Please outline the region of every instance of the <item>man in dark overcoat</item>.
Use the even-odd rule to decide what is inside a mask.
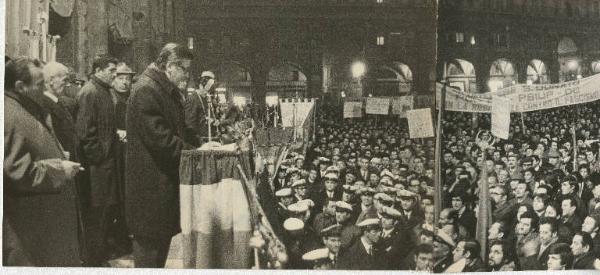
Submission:
[[[126,164],[126,219],[130,232],[134,235],[133,254],[136,267],[164,267],[171,238],[180,232],[179,185],[179,167],[181,151],[193,148],[188,141],[189,137],[185,132],[184,112],[183,106],[186,87],[193,54],[186,48],[176,43],[169,43],[161,51],[156,61],[149,65],[134,85],[128,102],[126,119],[127,133]]]
[[[106,247],[106,234],[109,223],[115,213],[117,185],[116,152],[116,145],[118,141],[115,116],[115,109],[110,91],[112,82],[116,75],[117,59],[102,54],[94,59],[92,67],[93,73],[89,80],[81,89],[78,100],[79,106],[76,123],[77,133],[80,140],[81,156],[82,161],[88,169],[89,199],[89,204],[85,212],[85,220],[88,254],[85,265],[94,266],[101,266],[108,258]]]
[[[81,266],[77,234],[77,219],[74,184],[72,180],[80,169],[80,164],[66,160],[63,149],[53,132],[51,118],[31,97],[42,96],[43,80],[41,64],[37,61],[26,58],[18,58],[7,63],[5,68],[4,119],[3,200],[3,219],[2,234],[3,266]]]

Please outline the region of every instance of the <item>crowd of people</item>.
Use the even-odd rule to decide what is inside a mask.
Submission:
[[[243,120],[245,114],[235,106],[219,106],[212,95],[216,86],[214,72],[204,72],[199,79],[191,79],[190,71],[193,55],[186,47],[170,42],[143,72],[135,72],[125,63],[107,55],[95,57],[86,83],[73,79],[72,70],[57,62],[44,63],[24,56],[6,60],[5,86],[3,263],[10,266],[108,266],[108,260],[132,254],[135,267],[164,267],[172,237],[180,232],[178,194],[180,157],[182,150],[194,149],[216,140],[226,144],[239,141],[253,131],[254,124]],[[431,270],[433,255],[433,140],[414,141],[409,138],[406,123],[391,119],[360,119],[341,124],[329,106],[324,106],[318,122],[316,137],[307,147],[307,151],[291,153],[277,170],[258,186],[259,199],[277,234],[285,245],[289,260],[283,268],[388,269]]]
[[[408,137],[407,123],[398,119],[367,118],[342,121],[335,109],[322,106],[318,111],[321,115],[317,120],[316,139],[308,144],[305,154],[298,152],[290,153],[273,175],[271,181],[263,181],[263,185],[258,187],[259,198],[274,228],[286,246],[289,260],[284,267],[290,269],[389,270],[432,270],[433,264],[434,215],[433,194],[433,140],[416,141]]]
[[[505,140],[500,139],[490,142],[490,115],[453,112],[445,112],[443,126],[443,186],[443,199],[438,228],[451,237],[448,242],[436,243],[435,272],[456,271],[495,271],[593,269],[599,267],[600,247],[600,176],[599,144],[600,132],[600,102],[511,115],[510,137]],[[483,199],[491,198],[491,222],[482,221],[478,211]],[[478,224],[488,229],[487,238],[482,240],[480,234],[476,234]],[[480,194],[480,190],[485,190],[487,185],[488,194]],[[486,245],[480,245],[485,239]]]

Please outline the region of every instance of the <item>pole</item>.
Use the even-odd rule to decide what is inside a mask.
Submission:
[[[573,172],[577,171],[577,153],[578,149],[576,135],[576,127],[574,122],[572,126],[573,145]]]
[[[212,141],[211,124],[211,117],[212,103],[212,99],[210,95],[210,93],[207,98],[208,100],[208,118],[207,122],[208,128],[208,142],[210,142]]]
[[[478,204],[479,206],[477,224],[476,238],[479,242],[481,246],[481,257],[486,263],[487,255],[487,232],[489,224],[491,217],[491,203],[489,195],[489,191],[487,179],[487,169],[483,168],[480,176],[479,183],[479,194],[478,196],[479,200]],[[483,164],[486,160],[486,148],[482,148],[482,152]]]
[[[435,189],[435,193],[434,204],[435,208],[434,215],[434,224],[438,224],[439,216],[441,211],[443,194],[442,184],[443,176],[442,165],[441,161],[442,145],[441,138],[442,140],[442,126],[443,116],[445,108],[446,94],[446,88],[449,80],[445,79],[441,93],[441,97],[439,109],[438,114],[438,118],[436,130],[435,158],[435,168],[436,172]]]
[[[524,116],[523,112],[520,113],[521,115],[522,131],[524,134],[525,129]]]

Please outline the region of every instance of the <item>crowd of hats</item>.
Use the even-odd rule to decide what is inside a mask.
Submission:
[[[382,218],[401,220],[403,214],[400,212],[402,200],[414,204],[416,215],[422,215],[421,203],[433,205],[433,140],[416,141],[409,139],[406,122],[384,121],[377,124],[370,120],[357,121],[343,125],[326,117],[319,117],[315,141],[309,144],[305,152],[291,152],[274,173],[272,187],[278,206],[279,221],[286,235],[312,232],[319,237],[340,234],[342,227],[336,224],[329,224],[322,228],[315,228],[313,223],[316,216],[325,210],[324,194],[327,190],[343,195],[330,200],[335,201],[335,212],[353,213],[353,220],[361,211],[361,196],[371,197],[383,206],[379,218],[367,217],[361,220],[351,222],[361,229],[379,227]],[[302,260],[317,262],[330,256],[321,248],[304,252]],[[413,226],[421,228],[425,223],[421,221]],[[336,185],[332,191],[327,186],[332,183]],[[433,228],[431,217],[429,228]]]
[[[521,114],[512,114],[509,138],[505,140],[498,139],[493,145],[481,150],[476,139],[480,131],[490,130],[490,114],[477,114],[477,126],[473,125],[473,113],[446,112],[443,124],[442,156],[443,174],[443,208],[438,226],[445,229],[448,241],[445,253],[438,253],[438,271],[442,271],[458,253],[452,249],[461,243],[481,244],[475,240],[478,210],[483,195],[491,201],[491,216],[488,235],[488,247],[479,247],[491,260],[481,259],[484,270],[519,270],[556,269],[557,265],[549,259],[548,253],[556,253],[561,260],[559,267],[567,269],[593,269],[592,260],[600,257],[600,237],[598,230],[600,223],[600,148],[597,141],[600,137],[600,102],[584,104]],[[500,260],[492,256],[494,244],[514,252]],[[482,184],[488,185],[489,194],[480,194]],[[564,254],[558,255],[558,250],[564,250]]]

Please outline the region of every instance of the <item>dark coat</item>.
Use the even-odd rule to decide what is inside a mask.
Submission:
[[[152,63],[134,85],[128,103],[126,121],[128,142],[126,152],[126,216],[129,229],[135,235],[139,235],[151,238],[168,238],[180,232],[179,213],[179,176],[178,169],[180,161],[181,151],[185,149],[192,149],[191,145],[185,141],[183,99],[177,87],[167,80],[165,73],[158,70]]]
[[[404,267],[403,265],[407,256],[413,249],[415,245],[413,241],[414,237],[410,234],[411,230],[402,231],[398,228],[394,228],[390,235],[385,237],[382,236],[378,244],[381,248],[386,258],[386,262],[390,264],[386,267],[389,269],[396,270],[401,269]]]
[[[378,218],[377,212],[376,208],[372,205],[364,210],[361,210],[361,204],[360,204],[356,207],[361,211],[357,218],[355,222],[355,224],[359,224],[360,223],[366,219],[374,218]]]
[[[543,270],[543,267],[539,260],[538,261],[537,255],[533,255],[531,256],[523,257],[519,258],[519,270],[523,271],[530,270]]]
[[[89,82],[84,85],[81,90],[78,98],[79,106],[77,118],[76,122],[77,134],[80,140],[81,156],[82,162],[88,169],[91,206],[98,207],[116,203],[116,182],[117,178],[116,161],[116,145],[118,141],[116,130],[116,122],[115,109],[109,85],[92,76]]]
[[[486,272],[487,270],[485,265],[481,259],[477,258],[465,266],[465,268],[461,271],[464,272]]]
[[[340,255],[337,268],[341,270],[377,270],[386,269],[387,265],[384,255],[383,251],[379,250],[375,245],[373,248],[373,255],[369,255],[366,250],[361,240],[359,238],[348,250],[344,252]]]
[[[317,192],[310,195],[312,200],[315,204],[315,209],[323,209],[324,204],[328,201],[328,197],[326,192],[324,188],[322,191]],[[334,191],[332,200],[335,201],[340,201],[342,198],[342,191],[338,188]]]
[[[3,176],[4,181],[3,206],[3,265],[65,266],[77,266],[81,264],[79,255],[77,225],[77,214],[74,183],[64,179],[62,169],[57,169],[61,159],[65,159],[62,148],[51,129],[52,122],[48,114],[41,112],[42,108],[30,99],[7,91],[4,98],[4,153]]]
[[[465,210],[462,215],[459,216],[457,220],[460,225],[464,226],[467,231],[468,232],[470,237],[475,237],[476,226],[477,224],[477,220],[473,211],[469,209],[465,209]]]
[[[187,129],[193,133],[194,137],[194,145],[198,146],[203,143],[207,141],[208,133],[208,119],[207,121],[209,107],[208,104],[208,99],[204,96],[200,96],[194,92],[188,92],[184,105],[185,119],[185,124]],[[216,137],[216,128],[212,127],[211,135]],[[211,113],[211,117],[215,115]]]
[[[583,256],[579,258],[575,258],[573,262],[573,270],[594,270],[594,262],[596,258],[592,252],[588,252]]]
[[[71,161],[79,161],[78,152],[78,139],[76,133],[75,122],[71,114],[65,105],[63,101],[65,97],[60,97],[58,102],[54,102],[48,97],[44,95],[33,98],[52,118],[52,126],[55,134],[65,151],[69,152]]]

